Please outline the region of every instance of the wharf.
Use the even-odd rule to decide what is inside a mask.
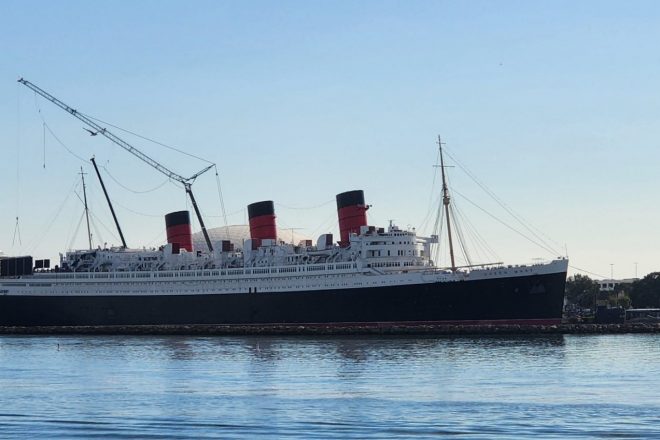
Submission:
[[[350,335],[523,335],[546,334],[613,334],[636,333],[660,333],[660,323],[633,323],[629,324],[571,324],[549,325],[387,325],[383,324],[365,325],[166,325],[100,326],[46,326],[24,327],[0,327],[0,335],[176,335]]]

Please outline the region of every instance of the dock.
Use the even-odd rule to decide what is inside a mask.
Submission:
[[[388,325],[383,323],[370,325],[204,325],[143,325],[93,326],[46,326],[24,327],[0,327],[0,335],[193,335],[206,336],[239,335],[408,335],[427,335],[431,336],[458,335],[523,335],[546,334],[615,334],[638,333],[660,333],[660,323],[600,324],[521,325]]]

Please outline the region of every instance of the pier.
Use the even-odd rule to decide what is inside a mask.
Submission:
[[[660,323],[630,323],[628,324],[570,324],[548,325],[392,325],[384,324],[362,325],[196,325],[155,325],[117,326],[47,326],[25,327],[0,327],[0,334],[7,335],[156,335],[198,335],[202,336],[223,335],[426,335],[522,335],[545,334],[613,334],[636,333],[660,333]]]

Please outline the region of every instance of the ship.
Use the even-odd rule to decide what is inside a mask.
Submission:
[[[277,233],[277,219],[272,199],[247,205],[250,235],[239,247],[227,239],[211,243],[188,183],[186,190],[192,201],[207,245],[205,249],[194,248],[190,211],[178,211],[164,215],[167,242],[155,249],[132,249],[127,247],[117,223],[123,246],[91,248],[61,253],[59,263],[52,267],[50,260],[34,260],[32,256],[4,257],[0,260],[0,326],[165,326],[169,325],[276,326],[352,326],[356,325],[405,326],[456,324],[466,325],[487,324],[549,325],[561,323],[568,259],[563,257],[544,262],[510,265],[499,263],[458,267],[454,258],[449,211],[450,198],[444,172],[442,144],[439,140],[443,190],[451,264],[442,268],[432,259],[432,249],[440,244],[438,235],[419,236],[415,229],[402,229],[392,222],[386,227],[370,225],[367,218],[368,209],[363,190],[349,190],[336,195],[339,238],[325,232],[314,241],[305,239],[296,244],[283,242]],[[106,128],[89,124],[98,135],[113,136]],[[82,120],[85,116],[67,107],[68,112]]]
[[[368,225],[363,190],[353,190],[336,195],[341,238],[335,243],[332,234],[322,234],[314,244],[307,240],[296,245],[278,240],[273,201],[261,201],[248,206],[251,238],[245,241],[242,249],[236,249],[229,240],[222,240],[212,253],[193,250],[189,211],[179,211],[166,215],[167,244],[156,250],[138,250],[119,248],[77,250],[65,253],[56,267],[46,268],[43,260],[32,261],[31,256],[0,259],[0,326],[184,325],[189,324],[241,325],[317,325],[514,324],[558,324],[561,320],[568,259],[560,258],[549,262],[525,265],[499,265],[457,269],[437,267],[430,258],[431,246],[437,244],[437,236],[425,238],[391,224],[386,229]]]

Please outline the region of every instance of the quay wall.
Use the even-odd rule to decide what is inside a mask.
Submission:
[[[660,333],[660,323],[636,323],[634,324],[571,324],[549,325],[387,325],[383,324],[365,325],[200,325],[176,325],[100,326],[15,327],[0,327],[0,335],[16,335],[20,334],[31,335],[522,335],[545,334],[612,334],[635,333]]]

